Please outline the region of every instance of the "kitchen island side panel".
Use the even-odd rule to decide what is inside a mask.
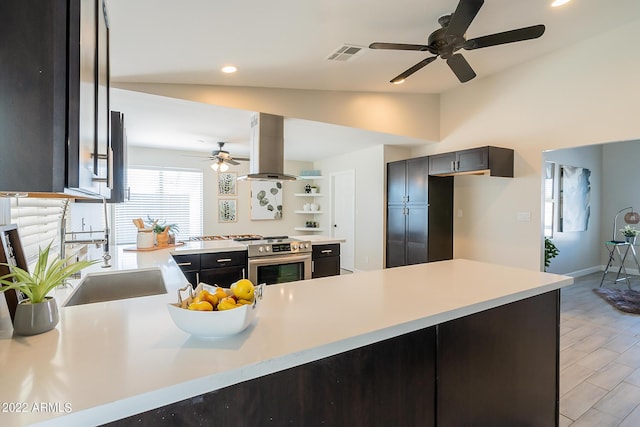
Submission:
[[[113,426],[154,426],[167,420],[180,425],[213,425],[236,426],[275,425],[334,426],[450,426],[473,425],[508,426],[519,425],[542,426],[558,425],[559,294],[556,290],[396,337],[194,397],[109,424]]]
[[[437,326],[438,348],[437,425],[442,427],[467,425],[490,426],[558,426],[559,417],[559,323],[560,291],[556,290],[441,324]]]
[[[266,426],[394,426],[433,426],[435,421],[435,326],[433,326],[316,361],[241,383],[108,424],[110,426],[157,426],[170,420],[173,425]]]

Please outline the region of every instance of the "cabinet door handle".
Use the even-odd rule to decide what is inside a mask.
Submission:
[[[225,258],[221,259],[218,259],[217,261],[218,263],[229,262],[233,260],[230,258]]]
[[[242,277],[243,279],[246,278],[246,273],[245,268],[242,268]]]
[[[451,171],[455,171],[455,161],[452,160],[450,165],[450,169]]]
[[[327,250],[322,250],[321,253],[332,253],[332,250],[330,249],[325,249]]]
[[[96,176],[92,178],[92,181],[97,182],[102,182],[106,183],[108,188],[113,189],[113,175],[112,150],[108,149],[106,154],[98,154],[97,157],[100,160],[107,160],[107,165],[106,176],[102,177]]]
[[[456,169],[454,170],[458,171],[460,168],[460,161],[458,161],[460,160],[456,161]]]
[[[110,190],[114,188],[113,166],[114,168],[113,161],[113,151],[111,147],[109,147],[107,153],[108,154],[107,161],[107,186]]]
[[[193,264],[190,262],[184,262],[180,263],[177,263],[178,266],[190,266]]]

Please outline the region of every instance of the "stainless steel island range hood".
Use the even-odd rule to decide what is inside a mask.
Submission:
[[[238,180],[261,180],[265,181],[278,180],[286,181],[297,180],[296,176],[284,174],[284,120],[282,116],[275,115],[264,113],[258,113],[251,119],[251,128],[252,132],[250,144],[250,172],[248,175],[239,177]]]

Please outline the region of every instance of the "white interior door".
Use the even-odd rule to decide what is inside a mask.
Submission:
[[[332,237],[346,240],[346,242],[341,244],[341,268],[354,272],[355,246],[355,174],[353,170],[348,171],[331,174],[331,221]]]

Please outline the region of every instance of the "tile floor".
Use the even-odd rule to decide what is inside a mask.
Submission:
[[[603,273],[595,273],[575,279],[575,284],[561,291],[560,386],[560,426],[580,427],[585,426],[640,426],[640,315],[626,314],[613,308],[591,291],[599,285]],[[603,287],[626,288],[626,282],[612,283],[614,276],[610,273]],[[640,278],[636,276],[631,279],[632,288],[640,290]]]

